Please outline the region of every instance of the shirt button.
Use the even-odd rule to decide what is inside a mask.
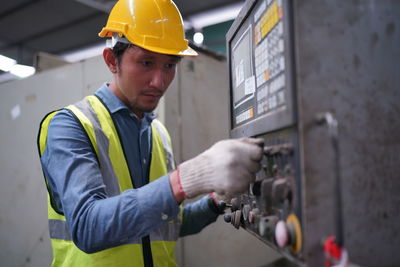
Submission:
[[[164,219],[164,221],[168,219],[168,215],[167,214],[161,213],[161,217],[163,221]]]
[[[146,159],[143,159],[143,164],[146,164],[147,160],[146,162]]]

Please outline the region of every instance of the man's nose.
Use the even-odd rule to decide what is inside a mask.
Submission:
[[[151,78],[150,84],[153,88],[160,89],[164,89],[165,85],[165,80],[164,82],[165,76],[162,70],[158,69],[156,70],[154,70],[154,71]]]

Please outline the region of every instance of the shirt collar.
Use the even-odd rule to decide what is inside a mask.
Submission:
[[[103,102],[107,107],[112,114],[122,110],[126,110],[127,112],[131,113],[130,109],[112,92],[107,83],[104,83],[95,93]],[[144,113],[144,117],[143,119],[150,123],[156,118],[156,116],[154,112],[146,112]],[[139,120],[136,115],[134,116]]]

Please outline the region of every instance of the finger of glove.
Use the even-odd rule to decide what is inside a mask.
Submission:
[[[255,181],[255,174],[245,170],[240,170],[237,174],[234,180],[234,185],[233,183],[231,187],[228,187],[225,193],[227,195],[231,195],[245,192],[249,187],[249,184]]]
[[[258,161],[250,160],[247,164],[246,166],[247,170],[254,174],[255,173],[256,173],[260,170],[262,166],[260,162]]]
[[[254,138],[248,137],[244,137],[239,139],[237,139],[243,142],[245,142],[251,144],[257,145],[261,147],[265,146],[264,145],[264,139],[262,138]]]
[[[259,161],[262,159],[263,153],[263,147],[255,143],[249,142],[246,140],[238,140],[240,141],[240,145],[238,148],[239,151],[238,151],[242,157],[247,157],[255,161]]]
[[[212,195],[213,198],[216,203],[224,202],[226,203],[230,203],[231,197],[229,194],[219,194],[215,192]]]
[[[245,171],[251,173],[256,173],[260,170],[262,166],[260,161],[251,159],[251,157],[242,155],[243,154],[239,154],[239,156],[235,157],[234,161],[231,164],[231,171],[234,172]]]

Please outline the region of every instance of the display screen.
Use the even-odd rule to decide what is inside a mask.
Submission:
[[[283,0],[266,0],[262,1],[255,1],[247,17],[237,25],[237,29],[233,32],[230,40],[228,40],[230,67],[231,90],[232,94],[231,99],[232,129],[261,117],[277,117],[272,119],[273,123],[277,122],[277,127],[289,124],[293,122],[290,105],[291,101],[291,91],[288,84],[289,74],[287,64],[290,55],[287,48],[288,44],[286,31],[287,31],[285,16],[286,12]]]

